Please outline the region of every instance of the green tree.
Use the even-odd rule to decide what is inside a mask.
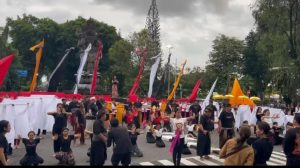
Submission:
[[[132,84],[134,81],[135,77],[133,76],[134,72],[139,68],[137,66],[133,68],[132,60],[132,56],[131,52],[133,51],[133,46],[128,41],[124,40],[120,40],[116,42],[115,42],[109,50],[109,57],[110,71],[111,75],[110,76],[116,75],[118,80],[119,80],[119,92],[120,96],[122,96],[126,97],[128,93],[131,88]]]
[[[243,41],[239,40],[235,38],[224,36],[226,35],[219,35],[213,42],[213,50],[210,52],[208,65],[206,67],[206,76],[210,76],[210,82],[215,80],[218,76],[218,88],[220,92],[220,93],[224,93],[226,94],[231,90],[228,90],[229,87],[234,77],[241,77],[244,64],[244,61],[243,56],[244,46]]]
[[[259,54],[266,57],[269,69],[271,72],[271,77],[270,82],[275,85],[275,90],[271,90],[271,92],[275,92],[279,91],[281,94],[285,94],[290,96],[293,98],[297,98],[295,94],[296,89],[299,87],[298,84],[300,81],[300,74],[299,76],[300,64],[299,52],[300,46],[299,44],[300,40],[299,34],[300,32],[299,28],[300,24],[299,16],[300,6],[300,0],[284,0],[280,1],[276,0],[257,0],[253,7],[253,15],[256,21],[257,26],[256,30],[259,37],[258,43],[256,48]]]
[[[265,90],[270,79],[269,80],[270,75],[269,70],[268,61],[265,55],[260,55],[257,50],[258,41],[259,41],[257,33],[251,31],[245,39],[246,45],[244,52],[244,73],[245,75],[249,75],[251,81],[252,79],[253,81],[252,89],[255,90],[258,95],[256,96],[264,97],[263,93]],[[250,86],[252,85],[247,85]]]
[[[39,71],[39,78],[44,74],[49,76],[56,66],[64,54],[66,49],[72,47],[76,47],[79,39],[77,33],[87,22],[87,20],[81,17],[71,21],[67,21],[66,23],[59,24],[50,19],[46,18],[40,19],[31,15],[24,14],[22,17],[18,16],[16,20],[9,18],[7,20],[7,25],[10,29],[9,34],[12,40],[12,46],[18,50],[21,58],[21,62],[25,69],[29,71],[29,75],[26,80],[28,81],[27,85],[28,87],[32,79],[32,75],[35,65],[35,53],[31,52],[29,48],[43,39],[45,39],[45,45]],[[103,56],[100,62],[99,70],[103,76],[98,80],[109,81],[108,73],[109,68],[108,57],[108,49],[116,42],[122,38],[117,33],[115,28],[97,20],[92,19],[95,23],[99,39],[101,39],[103,43]],[[71,90],[75,82],[75,77],[74,75],[79,65],[79,55],[77,51],[76,54],[69,56],[68,60],[66,60],[66,65],[64,65],[64,70],[61,77],[61,90]],[[108,86],[108,83],[103,84]]]
[[[8,43],[8,34],[9,30],[8,26],[6,26],[0,30],[0,59],[10,54],[14,54],[14,59],[11,65],[9,70],[2,87],[1,90],[7,91],[14,90],[19,90],[21,89],[21,85],[22,79],[20,79],[17,75],[17,69],[20,69],[22,66],[20,62],[20,58],[18,53],[16,49],[13,48],[11,44]]]

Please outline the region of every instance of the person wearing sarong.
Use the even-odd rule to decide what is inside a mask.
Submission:
[[[183,149],[184,144],[184,140],[185,134],[184,132],[187,122],[193,120],[194,118],[193,116],[186,118],[181,118],[181,113],[179,109],[177,108],[175,108],[175,112],[173,112],[173,117],[175,117],[176,118],[170,118],[170,121],[172,126],[172,130],[176,131],[175,132],[174,136],[173,134],[173,139],[171,144],[169,152],[172,154],[173,158],[173,162],[175,166],[179,166]],[[175,116],[174,115],[175,113]]]
[[[198,127],[198,131],[197,146],[197,155],[202,159],[204,155],[205,160],[206,159],[209,159],[209,156],[207,156],[211,153],[210,148],[211,150],[211,145],[210,132],[214,129],[213,124],[214,126],[214,123],[211,117],[211,113],[212,114],[214,110],[212,108],[208,107],[205,110],[203,115],[201,115],[200,119],[200,123]]]
[[[68,128],[64,128],[63,131],[62,136],[58,137],[58,139],[56,140],[60,141],[60,152],[56,154],[55,158],[58,160],[59,160],[59,164],[68,165],[72,166],[75,165],[75,161],[73,153],[71,147],[71,141],[75,139],[80,138],[81,134],[69,135],[69,130]]]
[[[38,165],[43,163],[44,161],[38,154],[37,156],[36,149],[37,146],[40,142],[40,138],[35,138],[35,133],[34,131],[30,131],[28,134],[28,138],[30,139],[22,138],[22,142],[24,143],[26,149],[26,153],[24,157],[20,160],[20,164],[23,166],[38,166]]]
[[[94,123],[93,126],[93,133],[91,146],[90,155],[90,165],[93,166],[103,166],[107,157],[107,150],[106,146],[107,136],[107,131],[104,126],[104,122],[106,119],[106,111],[104,110],[100,110],[97,114],[97,118]]]
[[[131,156],[134,157],[142,157],[143,155],[143,154],[138,147],[137,142],[138,135],[140,135],[140,134],[135,125],[136,124],[133,124],[128,127],[129,129],[129,134],[131,141],[132,145]]]
[[[182,154],[187,155],[188,155],[192,154],[188,146],[187,145],[188,138],[191,138],[190,136],[192,135],[190,134],[189,134],[185,136],[184,146],[183,147]]]
[[[70,124],[71,124],[73,131],[76,131],[77,127],[76,122],[76,116],[75,112],[78,108],[79,109],[77,98],[75,96],[71,99],[73,100],[69,103],[67,112],[71,114],[68,118]]]
[[[150,121],[148,121],[146,127],[146,137],[147,143],[155,143],[156,141],[153,135],[153,129],[152,125]]]
[[[11,128],[9,121],[5,120],[0,120],[0,165],[1,167],[8,166],[8,157],[7,159],[9,145],[7,139],[5,135],[6,134],[10,132]]]
[[[162,139],[162,132],[164,131],[163,127],[162,129],[160,124],[157,124],[155,127],[154,133],[156,138],[156,146],[160,148],[166,147],[165,146],[165,144]]]
[[[201,106],[199,105],[199,101],[196,101],[190,106],[189,111],[193,113],[192,114],[195,118],[192,122],[192,124],[198,124],[199,114],[200,116]]]
[[[55,112],[49,112],[46,114],[51,115],[54,117],[54,123],[52,131],[52,135],[53,135],[52,139],[54,140],[53,142],[54,154],[55,152],[54,156],[59,152],[60,148],[60,141],[58,141],[58,137],[62,134],[62,129],[63,129],[65,125],[65,120],[68,119],[66,118],[72,114],[64,111],[62,103],[58,103],[57,106],[57,111]]]
[[[75,134],[81,134],[80,143],[81,145],[85,143],[85,137],[84,133],[86,125],[85,115],[85,111],[84,104],[82,103],[80,103],[80,109],[75,111],[77,117],[77,121],[76,121],[78,126],[76,131]],[[76,144],[76,138],[74,141],[74,144]]]
[[[224,105],[225,111],[222,111],[219,117],[219,124],[218,128],[219,138],[219,144],[220,150],[229,138],[230,139],[233,138],[234,134],[234,124],[235,122],[233,113],[231,111],[231,106],[230,104],[226,104]]]
[[[97,105],[96,104],[96,99],[95,97],[91,97],[90,100],[90,104],[89,102],[87,109],[89,110],[87,111],[86,112],[85,118],[86,120],[86,125],[85,132],[89,134],[90,136],[91,141],[92,143],[93,133],[93,125],[96,119],[96,117],[98,110],[99,110]]]

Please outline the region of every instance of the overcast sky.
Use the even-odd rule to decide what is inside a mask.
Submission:
[[[162,49],[164,53],[164,59],[166,60],[168,54],[167,45],[171,45],[175,48],[172,49],[173,56],[170,62],[175,63],[176,57],[178,66],[186,58],[188,67],[199,66],[204,68],[209,57],[209,53],[212,49],[212,42],[218,34],[223,34],[235,37],[243,40],[250,30],[254,28],[254,20],[252,16],[250,7],[254,0],[157,0],[157,3],[160,16],[161,35]],[[48,17],[60,23],[82,16],[85,18],[91,17],[109,24],[115,26],[117,30],[121,31],[122,37],[126,38],[134,32],[139,31],[145,27],[147,13],[152,0],[0,0],[0,26],[4,26],[6,22],[6,17],[11,17],[16,18],[17,15],[27,14],[31,14],[40,18],[44,17]]]

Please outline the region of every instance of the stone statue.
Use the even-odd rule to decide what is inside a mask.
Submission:
[[[112,97],[115,98],[119,96],[118,93],[118,86],[119,82],[116,77],[115,75],[112,81]]]

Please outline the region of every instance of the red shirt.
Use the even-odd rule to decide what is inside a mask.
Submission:
[[[126,122],[128,125],[132,123],[133,121],[134,116],[132,115],[128,115],[126,118]]]

